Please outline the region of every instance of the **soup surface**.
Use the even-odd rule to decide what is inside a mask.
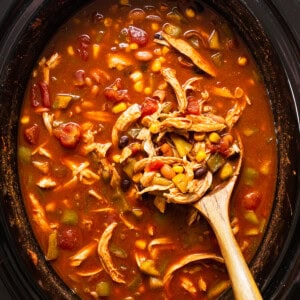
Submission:
[[[247,261],[253,257],[261,240],[271,210],[276,176],[276,143],[272,115],[264,85],[254,60],[241,39],[224,19],[199,1],[111,1],[107,4],[99,0],[79,12],[61,27],[42,53],[29,81],[20,119],[18,157],[20,181],[25,204],[35,235],[46,258],[66,284],[84,300],[105,297],[111,299],[213,299],[229,287],[230,283],[214,234],[205,219],[191,204],[210,192],[214,193],[215,187],[228,181],[235,173],[238,160],[242,155],[242,168],[231,200],[230,215],[233,231]]]

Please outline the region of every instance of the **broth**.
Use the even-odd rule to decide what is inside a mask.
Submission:
[[[79,12],[60,28],[43,52],[28,84],[20,119],[18,156],[20,182],[25,205],[35,235],[46,258],[66,284],[84,300],[105,297],[111,299],[214,299],[231,285],[214,235],[205,219],[191,205],[182,203],[197,200],[233,175],[237,156],[244,151],[242,170],[231,201],[230,215],[235,236],[248,263],[256,253],[271,211],[276,179],[276,140],[271,109],[261,75],[251,54],[242,40],[224,19],[211,9],[198,1],[185,2],[131,1],[119,0],[106,4],[96,1]]]

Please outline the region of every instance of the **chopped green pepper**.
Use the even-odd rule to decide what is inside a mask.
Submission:
[[[28,147],[20,146],[18,149],[18,155],[20,160],[24,163],[29,163],[31,160],[31,154],[32,154],[30,149]]]
[[[62,220],[61,220],[63,224],[70,225],[76,225],[78,222],[78,215],[75,210],[70,210],[68,209],[63,211]]]
[[[96,292],[97,296],[102,297],[106,297],[110,296],[111,290],[110,284],[109,283],[105,281],[103,281],[99,282],[96,286]]]
[[[67,108],[67,107],[71,101],[72,100],[80,100],[81,97],[77,95],[69,94],[57,94],[54,101],[53,106],[54,109],[63,109]]]
[[[218,171],[225,163],[225,159],[217,152],[216,152],[208,158],[207,163],[208,168],[209,166],[210,171],[214,173]]]

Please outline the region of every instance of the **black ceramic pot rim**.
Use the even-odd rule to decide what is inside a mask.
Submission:
[[[3,34],[0,45],[0,121],[1,156],[0,183],[1,194],[0,219],[1,240],[0,253],[2,260],[0,277],[8,287],[14,299],[21,299],[27,296],[33,298],[74,299],[75,295],[64,285],[44,259],[31,231],[22,202],[18,180],[17,159],[17,142],[18,120],[25,87],[34,64],[46,43],[57,27],[87,1],[65,0],[50,3],[44,0],[25,1],[24,0],[11,10],[6,20],[1,26]],[[299,133],[298,104],[295,99],[300,97],[300,66],[294,63],[300,60],[299,51],[288,29],[272,5],[270,1],[236,0],[221,1],[215,0],[205,0],[228,19],[234,26],[247,43],[261,68],[271,101],[277,133],[279,160],[276,199],[268,230],[263,243],[250,265],[265,299],[273,299],[284,294],[288,283],[293,273],[293,263],[299,255],[299,244],[295,234],[299,218],[299,177],[298,173]],[[39,263],[36,267],[30,259],[27,249],[38,253]],[[224,298],[233,297],[229,292]]]

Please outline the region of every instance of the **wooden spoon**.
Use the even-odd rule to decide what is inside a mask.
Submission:
[[[195,208],[199,210],[203,214],[210,224],[215,234],[230,277],[234,293],[236,299],[241,300],[263,299],[258,288],[236,241],[231,228],[228,213],[231,195],[239,174],[242,162],[243,150],[241,146],[241,148],[239,160],[233,176],[229,181],[217,187],[211,192],[193,204]]]

